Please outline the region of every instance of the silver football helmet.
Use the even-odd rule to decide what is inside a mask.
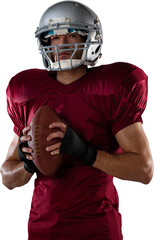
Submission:
[[[39,50],[42,56],[44,65],[49,72],[50,70],[55,71],[67,70],[78,67],[82,65],[89,65],[94,66],[101,55],[101,48],[103,41],[103,36],[102,29],[100,21],[98,17],[91,9],[84,5],[78,2],[72,1],[63,1],[53,5],[46,10],[42,16],[40,20],[39,26],[36,31],[35,35],[38,40]],[[56,45],[51,45],[51,37],[54,35],[61,35],[71,33],[76,32],[81,35],[85,37],[85,41],[81,43],[76,43]],[[71,55],[70,59],[64,60],[59,60],[59,53],[63,51],[69,51],[73,52]],[[81,59],[74,59],[73,57],[77,50],[82,50],[82,54]],[[52,53],[56,54],[56,60],[53,60]]]

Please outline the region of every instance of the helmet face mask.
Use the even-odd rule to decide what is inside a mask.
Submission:
[[[73,69],[82,65],[89,65],[94,66],[101,54],[102,36],[102,31],[100,22],[96,14],[90,9],[84,5],[73,1],[63,1],[52,6],[47,9],[41,18],[39,26],[36,31],[35,35],[38,39],[39,50],[42,56],[44,65],[47,70],[57,71]],[[83,41],[72,43],[52,45],[52,41],[51,40],[53,36],[62,35],[76,33],[80,35]],[[70,57],[69,59],[60,60],[59,55],[62,51],[69,53]],[[76,59],[77,51],[82,53],[80,59]],[[53,58],[53,55],[57,57]],[[61,16],[61,18],[58,17]]]

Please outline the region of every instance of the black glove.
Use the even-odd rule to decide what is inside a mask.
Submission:
[[[28,160],[25,155],[22,151],[22,149],[21,151],[22,147],[28,147],[27,141],[26,143],[22,143],[20,140],[19,143],[18,148],[19,160],[24,162],[24,166],[25,170],[31,173],[34,173],[38,171],[38,170],[33,161],[32,160]]]
[[[96,159],[97,153],[97,149],[89,143],[86,143],[80,139],[80,138],[75,131],[68,126],[67,125],[66,132],[63,139],[62,140],[60,149],[60,153],[64,153],[69,155],[85,163],[90,166],[92,166],[94,163]]]

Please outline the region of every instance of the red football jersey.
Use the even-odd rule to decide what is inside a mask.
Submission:
[[[11,79],[7,89],[7,94],[8,112],[14,123],[14,132],[20,136],[24,127],[29,124],[36,110],[42,105],[47,105],[54,109],[60,117],[64,119],[78,134],[85,142],[90,142],[100,150],[104,150],[110,153],[120,153],[121,151],[116,140],[115,136],[117,132],[127,126],[136,122],[142,122],[141,116],[145,108],[147,100],[147,76],[141,69],[133,65],[126,63],[116,63],[88,69],[88,73],[79,79],[67,85],[58,82],[54,77],[54,72],[47,72],[46,70],[32,69],[21,72]],[[29,240],[86,240],[122,240],[121,225],[121,216],[118,210],[118,197],[117,192],[113,184],[113,177],[93,167],[87,166],[83,163],[76,160],[72,161],[66,160],[57,173],[52,176],[45,176],[39,172],[37,175],[31,208],[28,227],[29,231]]]

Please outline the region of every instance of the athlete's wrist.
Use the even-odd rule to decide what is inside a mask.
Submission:
[[[27,172],[32,173],[34,173],[38,171],[38,170],[33,161],[31,160],[29,160],[27,159],[25,154],[22,150],[23,147],[28,147],[28,146],[27,142],[24,143],[23,144],[19,138],[18,152],[19,158],[20,161],[24,162],[24,168]]]
[[[67,127],[66,132],[64,137],[62,140],[60,149],[60,153],[64,153],[67,154],[72,157],[83,162],[87,165],[92,166],[94,163],[96,159],[97,153],[97,149],[89,143],[84,142],[78,135],[75,131],[68,126]]]

